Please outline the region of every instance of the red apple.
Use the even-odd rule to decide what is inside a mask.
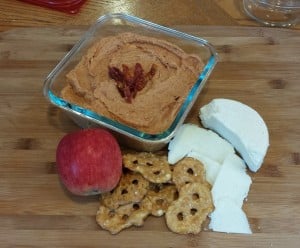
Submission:
[[[66,135],[61,140],[58,145],[56,153],[56,162],[60,178],[62,182],[68,190],[77,195],[91,195],[98,194],[110,191],[117,185],[122,173],[122,157],[120,148],[118,143],[112,134],[103,129],[96,128],[77,131]]]

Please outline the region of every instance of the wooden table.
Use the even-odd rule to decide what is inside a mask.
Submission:
[[[2,0],[0,4],[0,55],[0,205],[0,247],[63,247],[173,247],[298,247],[300,240],[300,72],[300,34],[298,28],[290,29],[282,29],[261,27],[244,16],[237,6],[239,1],[190,1],[185,5],[180,1],[169,1],[161,6],[158,1],[135,1],[132,8],[120,1],[88,1],[79,14],[74,16],[21,3],[17,1]],[[253,183],[247,200],[244,205],[253,233],[252,235],[242,235],[218,233],[205,230],[198,235],[179,235],[169,232],[163,218],[149,217],[142,228],[131,228],[114,236],[103,230],[96,224],[95,216],[98,206],[98,197],[76,197],[65,191],[59,182],[55,164],[55,149],[62,135],[79,128],[59,110],[48,103],[42,95],[43,82],[46,76],[77,40],[91,23],[101,14],[110,11],[125,11],[208,39],[216,48],[221,59],[186,121],[198,123],[197,114],[200,107],[215,98],[227,98],[239,100],[256,109],[266,121],[270,134],[270,147],[262,167],[256,174],[250,173]],[[170,6],[175,6],[173,13]],[[217,15],[211,12],[217,10]]]
[[[162,25],[215,25],[234,26],[238,25],[253,26],[260,26],[259,24],[248,17],[243,11],[242,0],[190,0],[186,1],[178,0],[163,0],[159,1],[155,0],[135,0],[131,1],[111,0],[88,0],[78,14],[75,15],[67,14],[17,1],[18,0],[1,0],[0,5],[0,30],[4,30],[16,27],[36,27],[70,25],[89,25],[95,22],[98,17],[106,13],[122,12],[134,15]],[[298,25],[293,29],[299,29],[300,25]]]

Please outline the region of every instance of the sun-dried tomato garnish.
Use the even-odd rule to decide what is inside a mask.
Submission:
[[[156,72],[156,68],[157,68],[155,64],[152,65],[149,71],[145,74],[141,64],[140,63],[136,63],[132,74],[128,66],[123,64],[122,67],[122,71],[118,68],[113,66],[113,67],[108,66],[109,74],[110,78],[111,78],[116,81],[116,86],[121,95],[126,101],[126,102],[131,103],[133,98],[135,98],[136,95],[138,91],[140,91],[146,86],[147,82],[153,78]]]

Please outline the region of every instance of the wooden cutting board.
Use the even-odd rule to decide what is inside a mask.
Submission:
[[[186,121],[199,124],[197,115],[200,107],[215,98],[228,98],[242,101],[257,110],[266,121],[270,134],[270,146],[262,168],[256,173],[250,173],[253,183],[247,200],[244,205],[253,232],[252,236],[212,232],[206,229],[198,235],[178,235],[169,231],[163,218],[149,217],[142,228],[130,228],[114,236],[103,230],[96,224],[95,216],[98,206],[98,197],[75,197],[66,192],[59,182],[55,167],[55,150],[58,142],[63,135],[78,128],[59,110],[48,103],[42,95],[43,82],[46,76],[77,40],[87,27],[79,27],[14,29],[0,34],[0,208],[0,241],[1,247],[143,247],[278,247],[298,247],[300,238],[300,31],[285,29],[234,27],[195,26],[178,26],[174,28],[208,39],[217,49],[221,59]]]

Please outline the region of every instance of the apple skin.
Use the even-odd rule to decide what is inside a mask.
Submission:
[[[85,129],[73,132],[66,135],[62,138],[57,147],[56,154],[56,162],[59,176],[62,182],[69,191],[76,195],[94,195],[110,191],[115,188],[118,183],[122,173],[122,157],[119,144],[111,133],[103,129],[97,128],[93,128],[89,129]]]

